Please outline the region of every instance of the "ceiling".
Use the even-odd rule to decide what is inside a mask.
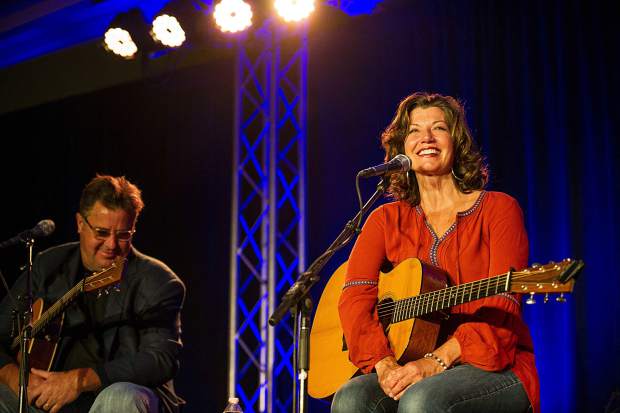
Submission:
[[[10,0],[0,7],[0,69],[9,66],[43,55],[95,39],[100,38],[115,15],[135,7],[140,8],[146,17],[152,17],[160,8],[164,6],[167,0],[107,0],[103,1],[81,0]]]
[[[116,15],[134,8],[139,8],[146,19],[151,19],[170,0],[3,0],[0,5],[0,69],[28,60],[60,50],[100,38]],[[381,0],[326,0],[325,3],[343,10],[351,15],[370,13]],[[192,0],[196,6],[208,10],[212,6],[213,0]]]

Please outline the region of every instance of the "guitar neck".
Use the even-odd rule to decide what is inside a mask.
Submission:
[[[39,319],[32,323],[32,337],[34,337],[49,324],[48,323],[60,314],[83,290],[84,284],[83,282],[79,282],[59,299],[48,309],[43,313]],[[13,340],[11,348],[15,349],[20,343],[23,335],[21,334]]]
[[[423,316],[430,313],[468,302],[509,291],[510,285],[510,273],[505,273],[500,275],[454,286],[395,301],[395,302],[380,304],[378,310],[380,316],[391,314],[391,324],[409,319]]]

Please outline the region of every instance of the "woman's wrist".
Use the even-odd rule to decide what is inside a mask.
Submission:
[[[456,338],[452,337],[442,345],[431,352],[434,355],[441,359],[448,368],[452,366],[460,360],[461,352],[461,348],[460,344]]]
[[[432,360],[438,364],[440,368],[444,371],[448,369],[449,365],[441,358],[432,352],[431,352],[424,354],[424,358]]]
[[[396,359],[392,356],[387,356],[375,364],[374,368],[378,375],[381,375],[386,368],[393,367],[399,364],[397,363]]]

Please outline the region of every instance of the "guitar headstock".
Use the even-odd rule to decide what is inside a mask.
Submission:
[[[93,275],[86,277],[84,284],[84,291],[87,292],[96,291],[117,283],[121,280],[125,262],[128,261],[123,257],[117,257],[113,263],[108,267],[93,274]]]
[[[568,258],[558,262],[550,262],[544,265],[536,264],[523,270],[513,272],[510,287],[510,292],[531,294],[538,293],[567,293],[572,292],[576,278],[584,266],[583,260],[575,260]]]

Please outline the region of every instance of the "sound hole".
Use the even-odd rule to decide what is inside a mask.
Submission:
[[[387,298],[380,300],[377,307],[382,309],[379,312],[379,320],[382,325],[383,329],[386,334],[392,321],[394,300],[391,298]]]

